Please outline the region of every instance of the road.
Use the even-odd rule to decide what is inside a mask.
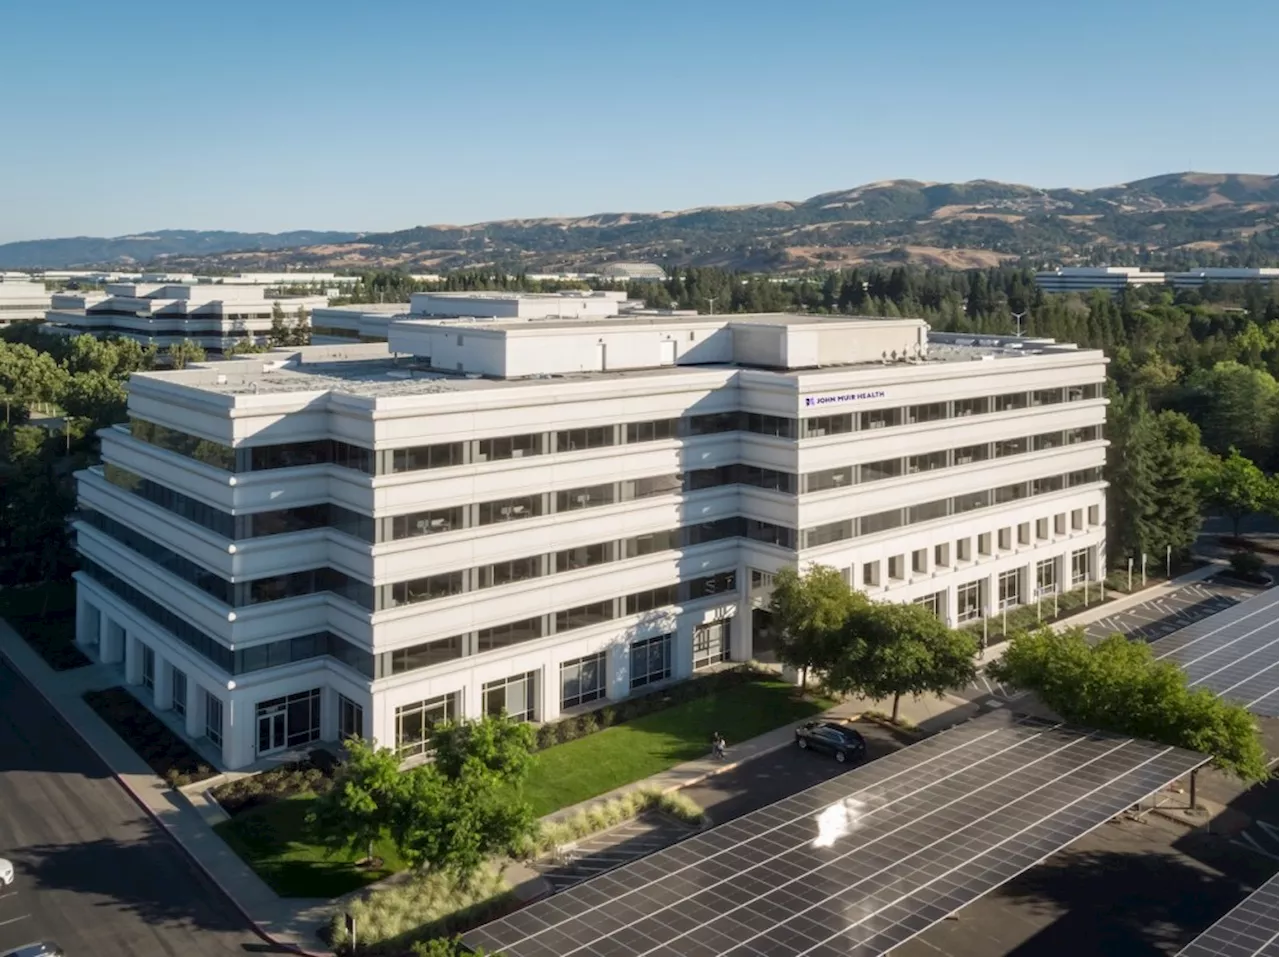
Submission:
[[[14,862],[18,879],[0,892],[0,952],[37,940],[56,940],[71,957],[211,957],[278,952],[258,939],[232,905],[124,790],[92,752],[29,685],[0,658],[0,855]]]

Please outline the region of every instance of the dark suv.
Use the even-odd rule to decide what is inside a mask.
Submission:
[[[811,721],[795,729],[797,747],[804,749],[810,749],[831,753],[841,763],[863,759],[866,754],[866,741],[856,730],[838,723],[827,721]]]

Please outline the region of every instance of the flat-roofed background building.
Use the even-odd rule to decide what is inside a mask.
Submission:
[[[1060,293],[1104,289],[1118,293],[1124,289],[1164,283],[1164,273],[1147,272],[1137,267],[1063,267],[1054,270],[1038,272],[1035,277],[1036,285],[1045,292]]]
[[[485,321],[413,319],[390,324],[388,343],[309,347],[131,378],[128,423],[101,432],[103,466],[79,473],[78,639],[88,652],[122,667],[127,684],[193,738],[205,738],[230,769],[320,739],[358,732],[413,758],[433,721],[502,710],[536,722],[652,689],[730,660],[770,659],[776,642],[767,608],[772,578],[780,568],[821,561],[876,599],[924,603],[955,625],[1097,578],[1105,566],[1105,356],[1050,341],[932,335],[921,320],[761,315]]]
[[[43,319],[50,305],[52,297],[43,282],[27,280],[6,275],[0,282],[0,327],[16,322]]]

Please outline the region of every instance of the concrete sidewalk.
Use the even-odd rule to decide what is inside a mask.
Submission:
[[[282,899],[217,836],[185,795],[169,787],[81,698],[85,692],[123,684],[120,672],[109,665],[95,664],[65,672],[55,672],[7,623],[0,619],[0,653],[78,734],[144,810],[155,819],[270,943],[321,954],[323,948],[315,932],[328,920],[330,901]]]

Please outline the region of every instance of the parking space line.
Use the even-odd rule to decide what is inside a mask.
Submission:
[[[0,926],[5,926],[11,924],[30,918],[31,914],[24,914],[24,915],[6,920],[0,921]]]

